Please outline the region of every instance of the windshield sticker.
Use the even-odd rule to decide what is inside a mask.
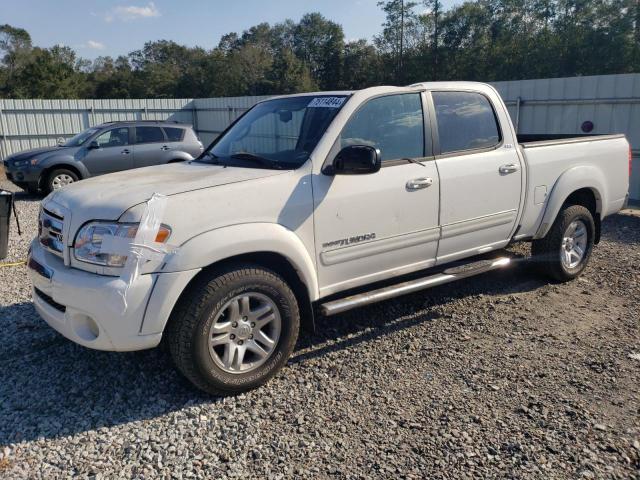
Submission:
[[[346,97],[317,97],[310,102],[307,107],[310,108],[340,108],[346,100]]]

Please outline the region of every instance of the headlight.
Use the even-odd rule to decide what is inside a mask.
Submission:
[[[123,267],[128,256],[103,253],[100,252],[104,235],[110,235],[125,238],[135,238],[139,224],[135,223],[118,223],[92,222],[83,226],[76,236],[74,244],[74,255],[77,260],[94,264],[112,267]],[[168,226],[162,225],[156,237],[156,241],[162,243],[166,242],[171,232]]]
[[[33,159],[22,160],[16,161],[12,164],[16,167],[20,167],[28,165],[37,165],[37,164],[39,160],[36,158],[31,158]]]

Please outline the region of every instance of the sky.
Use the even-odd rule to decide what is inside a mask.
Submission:
[[[316,11],[343,26],[347,40],[364,38],[370,40],[380,31],[385,16],[375,0],[207,0],[0,0],[0,24],[8,24],[26,29],[32,37],[34,45],[45,47],[61,44],[74,48],[80,56],[91,59],[103,55],[118,56],[140,48],[148,41],[164,39],[190,46],[199,46],[209,49],[215,47],[223,34],[235,31],[239,33],[248,28],[261,22],[276,23],[288,18],[298,21],[304,13]],[[445,0],[445,6],[451,5],[454,0]]]

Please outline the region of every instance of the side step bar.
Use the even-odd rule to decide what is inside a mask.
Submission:
[[[321,305],[321,310],[324,315],[328,316],[344,312],[351,309],[429,288],[508,266],[511,260],[507,257],[502,257],[490,260],[483,260],[447,269],[440,273],[426,277],[408,281],[371,291],[331,301]]]

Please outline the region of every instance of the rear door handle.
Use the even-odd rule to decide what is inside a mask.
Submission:
[[[499,170],[500,174],[509,174],[518,171],[518,165],[513,163],[509,163],[511,164],[506,164],[499,167]]]
[[[122,150],[121,154],[126,155],[130,154],[130,150],[129,149],[125,149],[123,150]]]
[[[406,187],[409,190],[416,190],[426,188],[433,184],[433,179],[429,177],[424,177],[422,178],[418,178],[411,180],[407,182]]]
[[[168,145],[163,145],[161,148],[161,150],[165,151],[170,150],[170,147],[166,146]]]

